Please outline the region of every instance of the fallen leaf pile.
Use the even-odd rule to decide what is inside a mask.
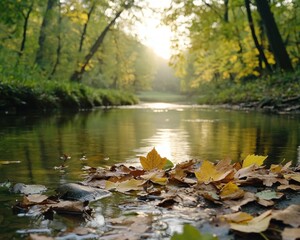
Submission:
[[[154,148],[146,157],[140,157],[142,168],[122,165],[114,165],[109,169],[99,169],[93,168],[89,169],[89,175],[84,184],[104,188],[108,190],[129,194],[137,194],[137,198],[145,203],[174,210],[177,206],[193,208],[197,211],[207,208],[210,203],[220,210],[214,217],[220,221],[229,224],[230,229],[246,235],[250,233],[259,233],[266,232],[271,235],[280,232],[278,239],[298,239],[300,226],[300,207],[299,202],[290,206],[283,210],[277,210],[277,203],[288,199],[287,193],[293,192],[297,194],[300,188],[300,173],[295,169],[291,168],[291,162],[281,165],[272,165],[268,168],[263,166],[266,156],[249,155],[240,163],[233,163],[229,160],[223,160],[216,163],[205,161],[199,162],[192,160],[167,168],[168,159],[161,157]],[[241,211],[243,207],[251,203],[260,206],[260,214],[251,214]]]
[[[82,184],[115,192],[131,195],[139,200],[132,202],[134,206],[150,206],[157,209],[163,209],[176,218],[194,222],[210,222],[211,226],[216,221],[218,226],[223,226],[228,230],[226,234],[237,235],[244,239],[253,239],[253,234],[260,234],[265,239],[283,239],[288,240],[299,239],[300,233],[300,204],[299,200],[300,180],[299,168],[291,167],[291,162],[284,164],[272,165],[268,168],[264,166],[265,156],[249,155],[241,162],[233,162],[229,160],[222,160],[215,163],[208,161],[200,161],[192,160],[180,163],[174,166],[171,161],[159,155],[154,147],[145,157],[140,157],[141,167],[127,166],[123,164],[114,165],[109,168],[102,168],[84,167],[86,177]],[[32,206],[37,206],[39,211],[46,215],[51,212],[74,214],[85,214],[90,215],[92,210],[84,203],[77,201],[65,201],[42,195],[30,195],[23,198],[15,207],[18,211],[29,211]],[[106,220],[112,229],[117,228],[118,232],[110,232],[105,236],[113,236],[117,239],[121,238],[120,229],[124,229],[128,239],[139,239],[140,234],[151,231],[151,220],[149,223],[149,216],[139,215],[135,217],[122,217]],[[196,236],[202,236],[202,232],[196,233],[193,228],[185,227],[183,235],[175,234],[172,239],[184,239],[192,233]],[[139,229],[143,232],[132,233],[129,237],[127,228]],[[199,239],[218,239],[218,232],[212,235],[212,231],[208,238]],[[131,203],[124,203],[128,208]]]

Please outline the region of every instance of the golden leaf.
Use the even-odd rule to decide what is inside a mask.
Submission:
[[[250,221],[254,218],[249,214],[244,212],[236,212],[238,213],[234,213],[221,216],[226,219],[228,222],[237,223],[241,223]]]
[[[247,167],[253,164],[257,165],[258,166],[264,165],[263,164],[264,162],[267,157],[267,156],[252,155],[248,155],[244,160],[242,165],[242,169],[243,168]]]
[[[163,169],[165,165],[167,162],[167,158],[162,158],[157,152],[155,148],[153,148],[147,155],[147,157],[145,157],[141,156],[140,159],[141,164],[144,170],[149,171],[149,170],[158,169]]]
[[[221,171],[217,169],[213,163],[208,161],[203,161],[203,162],[198,171],[195,171],[195,174],[197,179],[199,183],[203,183],[207,184],[211,182],[213,182],[220,181],[224,179],[230,174],[234,171],[234,169],[230,169],[224,168],[226,169],[225,171]]]
[[[128,180],[120,182],[116,182],[106,181],[105,188],[105,189],[110,190],[115,189],[116,191],[123,192],[131,191],[136,190],[142,190],[142,185],[146,182],[143,180],[129,179],[131,180]]]
[[[271,212],[272,214],[272,209],[261,214],[260,216],[256,217],[249,221],[245,221],[240,223],[231,223],[230,226],[231,229],[236,230],[241,232],[252,233],[259,233],[264,231],[267,229],[268,229],[270,221],[272,217]]]
[[[221,190],[221,191],[220,195],[221,199],[225,200],[232,199],[236,199],[240,198],[244,196],[244,191],[238,187],[235,183],[231,182],[228,182]]]

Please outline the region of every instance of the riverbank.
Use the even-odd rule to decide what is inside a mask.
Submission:
[[[105,89],[97,89],[86,86],[82,84],[70,83],[62,83],[50,81],[43,81],[39,82],[35,81],[28,82],[12,81],[7,82],[0,82],[0,111],[5,112],[42,111],[50,111],[62,109],[74,110],[85,109],[90,109],[95,107],[106,106],[129,105],[138,103],[138,99],[131,93],[121,91]]]
[[[198,96],[197,103],[201,105],[217,105],[220,107],[229,108],[239,110],[251,110],[278,113],[300,113],[300,71],[298,70],[293,73],[287,74],[278,73],[272,76],[268,76],[259,78],[246,80],[242,82],[226,81],[218,81],[201,83],[198,91],[194,95]]]

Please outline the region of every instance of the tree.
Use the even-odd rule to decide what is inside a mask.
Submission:
[[[265,64],[266,68],[267,68],[268,72],[272,72],[272,69],[265,55],[262,47],[259,43],[256,35],[253,21],[251,11],[250,4],[250,0],[245,0],[245,4],[246,8],[248,21],[251,32],[252,37],[255,45],[259,53],[259,55],[262,60]]]
[[[46,42],[46,38],[49,37],[48,32],[49,34],[49,30],[47,33],[47,28],[49,28],[52,23],[51,23],[53,12],[54,7],[57,5],[57,1],[59,0],[48,0],[46,10],[43,19],[40,29],[40,33],[38,41],[39,47],[37,51],[35,62],[38,66],[40,66],[42,70],[45,70],[46,68],[46,49],[47,47]]]
[[[24,18],[23,30],[21,46],[20,47],[19,56],[20,58],[23,54],[23,50],[24,52],[27,36],[27,31],[29,18],[31,11],[32,13],[33,7],[33,2],[31,2],[30,6],[28,8],[26,13],[25,14],[22,10],[22,15]]]
[[[256,0],[257,9],[259,13],[265,27],[270,46],[274,55],[279,69],[286,71],[293,71],[293,67],[291,61],[287,52],[280,33],[279,31],[273,15],[270,9],[270,8],[269,4],[267,0]]]

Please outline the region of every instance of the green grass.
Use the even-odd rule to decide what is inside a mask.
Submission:
[[[50,81],[22,81],[22,82],[10,79],[9,81],[0,81],[0,111],[34,111],[61,109],[68,109],[72,110],[85,109],[90,109],[99,106],[105,106],[128,105],[135,104],[139,101],[132,93],[125,93],[117,90],[99,89],[92,88],[82,84],[71,83]]]
[[[285,74],[281,74],[279,73],[272,76],[268,76],[257,79],[248,80],[243,82],[222,81],[210,82],[202,83],[197,93],[198,99],[198,104],[225,104],[223,103],[234,104],[262,101],[267,99],[271,99],[275,101],[279,101],[282,99],[300,95],[300,70],[293,73]]]

